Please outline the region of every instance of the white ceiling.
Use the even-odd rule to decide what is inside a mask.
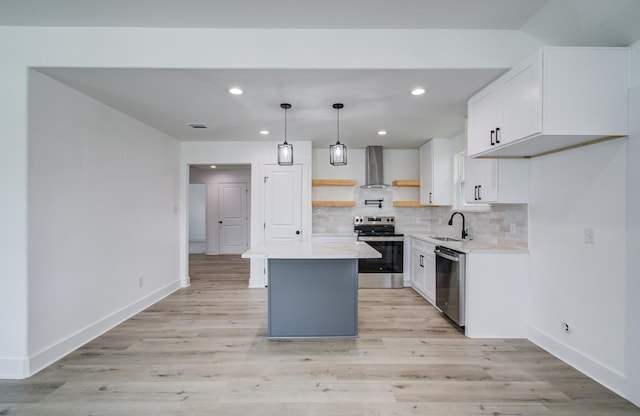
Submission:
[[[258,132],[262,129],[271,130],[270,140],[282,140],[284,119],[279,103],[290,100],[293,107],[288,113],[288,138],[313,140],[315,147],[324,147],[336,139],[336,113],[330,106],[337,101],[346,104],[340,115],[340,139],[353,149],[374,143],[394,148],[415,148],[430,137],[450,137],[462,132],[466,115],[466,99],[503,72],[495,69],[459,70],[199,70],[40,68],[42,72],[180,140],[266,140]],[[242,28],[355,28],[495,29],[520,31],[551,45],[594,46],[627,46],[640,39],[640,0],[429,0],[298,0],[245,0],[225,1],[203,0],[93,0],[0,0],[0,25],[21,26],[108,26]],[[247,92],[241,96],[231,96],[225,92],[230,85],[241,85]],[[420,97],[412,97],[408,91],[417,85],[425,86],[429,93]],[[193,130],[185,124],[192,122],[206,123],[208,130]],[[384,138],[375,134],[380,128],[390,131]]]

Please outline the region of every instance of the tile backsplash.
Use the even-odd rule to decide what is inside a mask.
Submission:
[[[353,232],[353,218],[357,215],[392,215],[396,217],[396,227],[399,232],[407,233],[412,232],[422,232],[444,236],[459,237],[461,233],[461,216],[456,216],[453,221],[453,227],[448,225],[449,218],[455,210],[448,206],[436,207],[393,207],[393,189],[362,189],[358,188],[354,190],[355,207],[348,208],[336,207],[314,207],[312,217],[312,234],[349,234]],[[467,211],[460,209],[465,217],[467,230],[470,238],[477,240],[508,247],[527,248],[528,242],[528,204],[493,204],[485,211]],[[376,205],[365,206],[365,199],[383,199],[381,209]],[[511,224],[514,224],[515,232],[511,234]]]

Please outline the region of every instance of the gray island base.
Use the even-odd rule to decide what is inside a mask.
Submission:
[[[264,244],[253,248],[242,254],[242,258],[248,258],[258,261],[265,259],[268,272],[268,337],[273,339],[286,338],[354,338],[358,336],[358,259],[382,257],[379,252],[364,242],[279,242]],[[255,271],[263,268],[254,266]]]
[[[358,295],[357,266],[358,268],[358,259],[268,259],[269,274],[268,297],[268,338],[335,337],[357,337],[358,333],[357,323]]]

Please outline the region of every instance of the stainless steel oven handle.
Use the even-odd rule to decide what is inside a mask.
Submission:
[[[358,236],[357,239],[359,241],[379,241],[383,242],[390,241],[404,241],[404,237],[400,236],[401,237],[391,237],[371,236]]]
[[[459,262],[459,258],[448,255],[439,250],[436,249],[435,252],[436,255],[451,261],[458,262]]]

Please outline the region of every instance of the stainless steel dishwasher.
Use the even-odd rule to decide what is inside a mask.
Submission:
[[[465,326],[465,288],[466,266],[466,257],[464,253],[458,252],[442,246],[436,246],[435,250],[436,260],[436,305],[444,314],[461,327]]]

